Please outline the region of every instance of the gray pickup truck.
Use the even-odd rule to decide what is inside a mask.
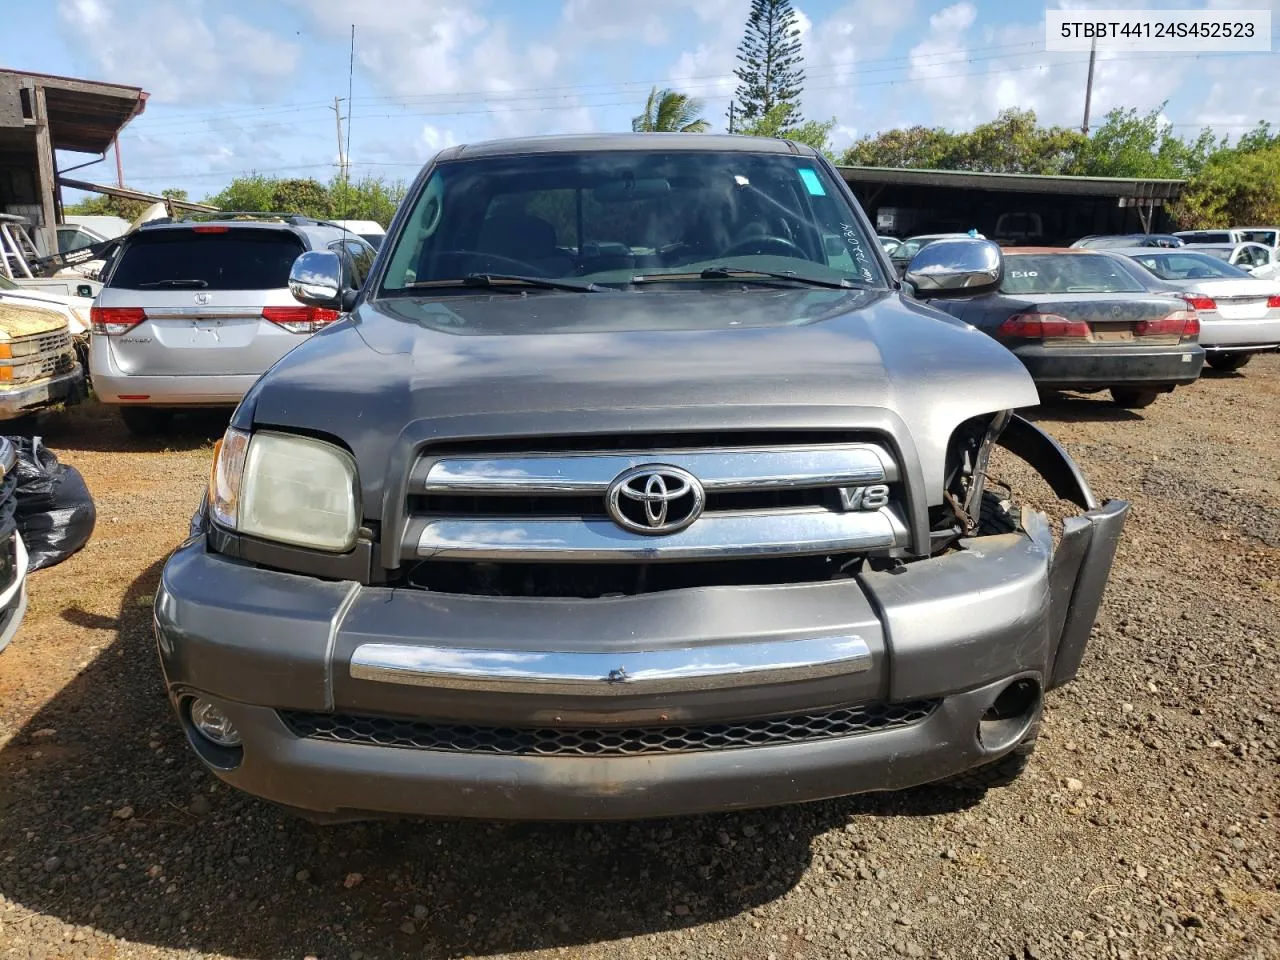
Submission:
[[[943,781],[977,788],[1009,782],[1032,748],[1046,692],[1076,676],[1129,505],[1099,502],[1061,447],[1014,411],[1038,402],[1034,385],[1018,359],[988,336],[916,300],[993,289],[1002,273],[1000,250],[984,240],[940,241],[921,250],[900,282],[851,192],[823,156],[788,141],[680,134],[541,138],[448,148],[415,180],[361,289],[354,290],[337,254],[307,251],[292,268],[291,289],[302,304],[340,308],[346,316],[293,349],[250,389],[218,446],[209,489],[185,541],[167,563],[154,609],[167,691],[194,751],[226,783],[324,821],[375,814],[556,819],[648,817],[780,804]],[[1055,538],[1047,519],[987,490],[987,463],[995,444],[1024,459],[1078,509]]]

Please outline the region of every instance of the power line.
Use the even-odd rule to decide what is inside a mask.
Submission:
[[[695,75],[648,80],[633,80],[547,86],[535,89],[546,91],[580,91],[599,89],[603,92],[622,92],[629,87],[644,87],[701,81],[714,82],[735,80],[736,76],[732,73]],[[330,104],[322,101],[295,101],[286,103],[249,107],[209,114],[202,118],[170,118],[154,121],[150,127],[174,123],[188,123],[241,116],[250,116],[309,110],[330,109]],[[507,94],[502,91],[475,90],[471,91],[456,91],[438,94],[363,96],[355,99],[359,101],[384,102],[389,104],[408,103],[439,97],[454,99],[472,98],[487,99],[501,98]],[[828,65],[833,70],[809,76],[830,76],[839,74],[847,67],[912,60],[912,55],[848,61]],[[1026,41],[1018,43],[990,45],[968,49],[964,57],[944,62],[965,62],[972,53],[1021,47],[1042,47],[1042,41]],[[931,58],[953,56],[950,52],[930,55]],[[1024,56],[1040,50],[1029,50],[1022,54],[1010,54],[1006,56]],[[1001,57],[985,57],[980,60],[999,59]],[[521,93],[518,89],[509,93]]]
[[[597,101],[583,98],[623,96],[628,82],[592,93],[556,93],[552,91],[586,89],[573,86],[541,88],[538,92],[519,91],[467,94],[460,93],[438,94],[423,97],[422,106],[444,106],[474,102],[485,105],[482,109],[464,110],[399,111],[394,113],[370,114],[364,119],[373,120],[419,117],[475,115],[490,112],[495,108],[513,112],[532,112],[559,109],[567,105],[596,108],[634,105],[635,99]],[[898,77],[876,82],[851,83],[844,81],[831,85],[806,85],[806,92],[839,89],[856,89],[928,82],[933,80],[992,75],[1042,69],[1055,69],[1088,61],[1074,59],[955,74]],[[963,56],[944,61],[916,62],[889,70],[914,70],[1008,59],[1029,54],[1008,54],[994,57],[975,57]],[[147,127],[147,132],[204,125],[232,117],[220,115],[155,122]],[[1103,58],[1100,63],[1157,61],[1172,59],[1189,59],[1186,54],[1156,56],[1134,55]],[[826,71],[810,74],[810,78],[833,77],[851,77],[887,72],[884,68],[863,70],[858,69]],[[333,107],[328,103],[305,107],[287,107],[258,114],[259,117],[276,117]],[[1190,54],[1190,59],[1216,59],[1251,55],[1247,53]],[[695,89],[688,92],[692,95],[706,97],[706,92]],[[510,104],[536,103],[541,105],[530,107],[510,106]],[[715,83],[730,79],[731,75],[718,75]],[[393,105],[410,106],[410,101],[400,100]],[[375,103],[388,98],[366,98]]]

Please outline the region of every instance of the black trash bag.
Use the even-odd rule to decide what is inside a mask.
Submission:
[[[95,505],[80,473],[74,468],[60,463],[55,455],[42,444],[40,438],[10,437],[18,456],[14,472],[17,478],[15,519],[29,556],[29,570],[33,571],[59,563],[83,547],[92,534],[96,519]]]

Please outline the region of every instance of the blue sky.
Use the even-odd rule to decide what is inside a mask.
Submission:
[[[408,179],[441,145],[500,136],[628,129],[651,85],[671,86],[704,99],[708,118],[720,129],[735,86],[734,55],[750,0],[363,0],[62,0],[40,3],[9,0],[0,41],[0,66],[140,85],[151,94],[145,112],[126,129],[121,145],[127,183],[142,190],[182,186],[197,198],[216,191],[235,175],[249,172],[329,178],[338,164],[333,98],[347,96],[350,29],[356,27],[353,101],[342,109],[352,114],[350,155],[354,173]],[[840,146],[865,133],[916,122],[965,129],[1010,106],[1034,108],[1045,122],[1080,124],[1087,54],[1044,52],[1043,6],[1008,0],[794,0],[801,17],[808,79],[802,108],[807,117],[837,120],[833,141]],[[1183,134],[1207,124],[1233,136],[1262,119],[1280,125],[1276,54],[1103,55],[1094,81],[1094,118],[1119,105],[1150,109],[1168,101],[1164,116]],[[1280,35],[1280,0],[1165,0],[1158,4],[1052,0],[1052,6],[1273,8],[1274,34]],[[109,159],[75,175],[111,183],[115,167]],[[67,155],[64,166],[86,158]]]

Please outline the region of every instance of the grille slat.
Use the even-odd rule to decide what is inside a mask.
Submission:
[[[589,757],[692,753],[829,740],[920,723],[936,709],[939,700],[920,700],[902,703],[866,705],[813,714],[701,725],[670,725],[659,727],[611,728],[535,728],[491,727],[386,717],[292,711],[279,711],[283,722],[294,735],[307,739],[455,753],[515,756]]]

